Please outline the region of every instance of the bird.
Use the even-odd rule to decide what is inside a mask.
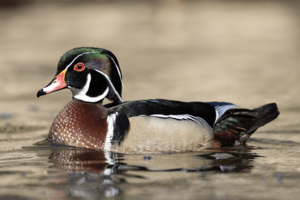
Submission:
[[[119,153],[134,154],[161,153],[194,152],[212,148],[243,145],[252,134],[260,127],[270,122],[278,117],[279,113],[276,103],[271,103],[252,109],[241,108],[232,103],[224,102],[186,102],[162,99],[146,99],[122,102],[122,88],[123,84],[121,68],[116,56],[109,50],[93,47],[79,47],[67,51],[59,60],[55,76],[48,85],[37,92],[38,97],[64,89],[70,89],[72,93],[72,99],[58,114],[51,125],[47,139],[54,144],[88,148]],[[106,97],[111,103],[103,105],[103,101]]]

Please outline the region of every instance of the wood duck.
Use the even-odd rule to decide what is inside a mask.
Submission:
[[[97,48],[82,47],[73,49],[65,53],[60,59],[54,79],[45,87],[37,92],[37,97],[67,88],[71,89],[73,98],[60,112],[55,119],[49,131],[48,139],[55,144],[89,148],[122,153],[162,153],[196,151],[200,151],[207,148],[217,148],[225,146],[239,145],[244,144],[251,135],[260,127],[277,118],[279,113],[275,103],[265,105],[252,110],[238,108],[235,104],[223,102],[184,102],[160,99],[153,99],[122,102],[122,73],[117,58],[108,50]],[[103,106],[103,98],[107,98],[113,102]]]

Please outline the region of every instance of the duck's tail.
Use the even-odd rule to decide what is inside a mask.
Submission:
[[[279,112],[276,103],[271,103],[251,110],[245,109],[231,109],[226,112],[216,123],[213,129],[214,135],[214,141],[217,146],[228,146],[244,144],[247,140],[259,127],[263,126],[268,123],[277,118]]]

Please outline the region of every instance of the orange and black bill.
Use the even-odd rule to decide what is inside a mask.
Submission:
[[[37,96],[38,97],[57,91],[61,90],[67,87],[67,85],[65,81],[65,76],[66,70],[63,70],[60,74],[55,77],[47,86],[42,89],[38,91]]]

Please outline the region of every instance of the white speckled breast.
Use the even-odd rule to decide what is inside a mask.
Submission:
[[[49,139],[55,143],[60,144],[72,146],[92,148],[95,149],[103,149],[103,145],[105,141],[106,132],[107,132],[106,112],[104,108],[99,106],[96,104],[84,103],[74,99],[66,105],[60,112],[54,120],[49,132]]]

